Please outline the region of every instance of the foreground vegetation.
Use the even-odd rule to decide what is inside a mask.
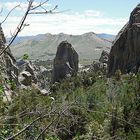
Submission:
[[[52,94],[48,95],[42,95],[34,86],[30,89],[24,90],[14,88],[14,91],[11,102],[3,102],[2,96],[2,81],[1,79],[0,104],[0,139],[17,140],[139,140],[140,138],[140,80],[140,72],[136,75],[132,74],[126,75],[121,76],[118,71],[115,76],[110,79],[108,79],[100,72],[96,73],[82,73],[75,77],[65,80],[61,83],[55,83],[54,85],[50,85]]]

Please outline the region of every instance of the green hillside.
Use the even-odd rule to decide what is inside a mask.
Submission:
[[[57,47],[62,41],[66,40],[73,45],[73,46],[78,53],[81,61],[83,62],[83,60],[89,60],[93,61],[93,59],[97,59],[99,58],[102,51],[103,50],[105,50],[109,51],[111,46],[111,42],[108,41],[99,37],[95,34],[91,32],[81,35],[69,35],[61,33],[56,35],[49,34],[39,35],[33,37],[28,39],[28,36],[25,40],[25,38],[22,40],[14,44],[11,48],[14,55],[18,58],[22,56],[25,53],[29,54],[30,59],[34,59],[35,60],[37,59],[42,60],[53,59],[55,55],[57,48]]]

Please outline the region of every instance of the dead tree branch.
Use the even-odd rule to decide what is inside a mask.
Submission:
[[[59,108],[52,109],[50,112],[44,115],[43,114],[34,120],[29,124],[27,125],[21,130],[17,133],[10,137],[4,140],[12,140],[23,133],[29,128],[37,122],[44,119],[44,118],[48,117],[48,118],[52,117],[53,114],[54,116],[53,120],[44,128],[44,129],[38,136],[36,139],[37,140],[43,135],[50,126],[52,126],[52,124],[58,120],[61,116],[61,115],[67,111],[68,111],[68,109],[75,103],[70,103],[72,104],[68,104],[66,108],[65,106],[66,106],[67,105],[62,106]],[[64,110],[64,106],[65,108]]]
[[[40,4],[30,9],[31,12],[31,10],[35,10],[40,7],[41,7],[50,0],[47,0],[43,2],[40,2]]]
[[[0,13],[0,15],[3,11],[3,8],[1,8]]]
[[[26,19],[32,5],[33,1],[34,0],[30,0],[28,7],[25,13],[18,26],[17,27],[17,28],[14,35],[11,39],[8,45],[6,46],[5,47],[2,51],[1,50],[0,56],[8,49],[6,48],[10,48],[9,47],[13,42],[19,33]]]
[[[51,11],[53,10],[42,12],[44,11],[40,12],[31,12],[28,14],[37,14],[35,15],[40,14],[56,14],[63,13],[71,10],[68,10],[70,9],[66,10],[65,10],[57,12]]]
[[[68,110],[71,105],[69,105],[65,108],[67,109],[65,109],[61,112],[58,114],[59,115],[55,117],[57,118],[54,118],[48,126],[47,125],[45,129],[44,127],[44,129],[39,135],[36,139],[37,140],[41,139],[40,138],[48,129],[55,121],[59,120],[59,119],[63,113],[64,113]]]
[[[2,25],[7,19],[12,12],[18,7],[20,7],[20,5],[15,6],[13,9],[11,9],[5,18],[0,24]],[[2,12],[1,10],[0,14]]]
[[[34,11],[38,9],[38,8],[42,8],[44,4],[45,4],[50,0],[45,0],[44,2],[40,2],[40,4],[36,6],[33,6],[34,0],[27,0],[28,2],[28,6],[26,11],[24,15],[18,25],[15,31],[10,40],[8,45],[6,45],[4,44],[5,47],[4,48],[0,53],[0,56],[8,49],[16,38],[18,36],[19,32],[21,32],[27,24],[25,24],[25,21],[28,15],[31,14],[35,14],[35,13]],[[59,6],[55,6],[55,8],[52,8],[54,9],[47,11],[46,9],[46,12],[37,12],[37,14],[44,14],[53,13],[53,11]],[[15,7],[8,13],[8,14],[2,23],[4,23],[10,14],[15,8],[19,6],[19,5]],[[31,12],[32,10],[33,12]]]
[[[55,110],[53,111],[52,111],[49,113],[42,116],[42,115],[37,118],[31,122],[31,123],[24,127],[24,128],[14,135],[4,140],[12,140],[16,137],[23,133],[24,132],[35,123],[42,119],[46,118],[44,117],[49,117],[53,112],[54,114],[56,110]]]

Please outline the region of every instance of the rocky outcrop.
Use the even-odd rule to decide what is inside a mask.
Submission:
[[[93,61],[93,62],[90,66],[88,71],[91,72],[105,71],[104,70],[104,68],[103,63],[97,62],[98,61]]]
[[[140,3],[132,12],[130,16],[129,22],[126,24],[118,34],[114,42],[109,55],[108,70],[108,76],[115,74],[116,70],[120,70],[122,74],[123,74],[131,72],[137,72],[139,68],[140,64]]]
[[[15,83],[16,84],[18,84],[18,69],[15,64],[16,62],[16,61],[11,52],[10,48],[7,48],[0,57],[0,68],[1,72],[0,73],[4,75],[5,78]],[[5,47],[6,40],[1,26],[0,24],[0,26],[0,53]]]
[[[25,86],[31,86],[32,84],[32,77],[31,73],[28,72],[28,71],[24,71],[20,73],[19,80],[20,84],[23,84]]]
[[[56,57],[55,57],[53,65],[52,80],[53,84],[55,82],[61,81],[63,79],[68,75],[72,76],[76,74],[78,71],[78,64],[79,60],[78,59],[78,55],[76,51],[74,49],[71,44],[66,41],[62,41],[64,42],[61,42],[57,49]]]
[[[37,79],[35,71],[35,67],[31,61],[26,60],[24,61],[25,60],[21,60],[17,62],[17,65],[19,69],[19,74],[20,72],[18,79],[21,85],[22,84],[25,86],[30,86],[34,83],[35,84],[37,84]]]
[[[24,88],[31,88],[29,87],[34,86],[43,94],[48,94],[49,92],[49,85],[51,77],[51,71],[50,69],[46,69],[45,67],[37,65],[36,63],[35,65],[35,62],[27,60],[18,60],[16,64],[18,66],[19,70],[19,75],[18,79],[21,86],[19,87]]]
[[[15,85],[19,85],[18,78],[18,67],[17,69],[15,62],[16,64],[16,61],[11,52],[10,48],[7,48],[4,52],[3,51],[6,46],[5,43],[6,45],[6,41],[2,28],[0,24],[0,52],[3,52],[1,55],[0,56],[0,83],[2,88],[3,88],[2,92],[3,96],[1,97],[3,97],[3,101],[5,102],[9,102],[13,99],[11,97],[13,93],[13,89],[17,86]]]
[[[101,58],[100,56],[99,62],[107,64],[108,62],[109,53],[108,52],[103,50],[101,54]]]
[[[108,52],[103,50],[100,57],[99,61],[93,61],[93,62],[90,66],[89,68],[89,72],[96,72],[100,71],[104,73],[105,75],[107,70],[108,56],[109,56]]]
[[[48,88],[47,89],[49,88],[49,84],[51,80],[52,69],[50,68],[45,68],[44,66],[40,66],[36,65],[37,68],[36,73],[37,78],[38,82],[40,88],[42,89],[46,88],[44,89]]]

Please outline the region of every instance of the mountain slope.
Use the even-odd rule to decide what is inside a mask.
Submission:
[[[22,56],[23,54],[27,53],[31,59],[37,59],[42,60],[53,59],[55,55],[57,48],[57,47],[62,41],[66,40],[73,45],[73,46],[78,53],[80,57],[80,60],[87,59],[93,60],[94,59],[98,59],[103,49],[109,51],[111,46],[111,42],[108,41],[99,37],[94,33],[93,32],[89,32],[81,35],[69,35],[61,33],[56,35],[48,34],[44,34],[35,36],[27,37],[20,38],[20,40],[17,39],[14,44],[11,48],[14,55],[18,58]]]

